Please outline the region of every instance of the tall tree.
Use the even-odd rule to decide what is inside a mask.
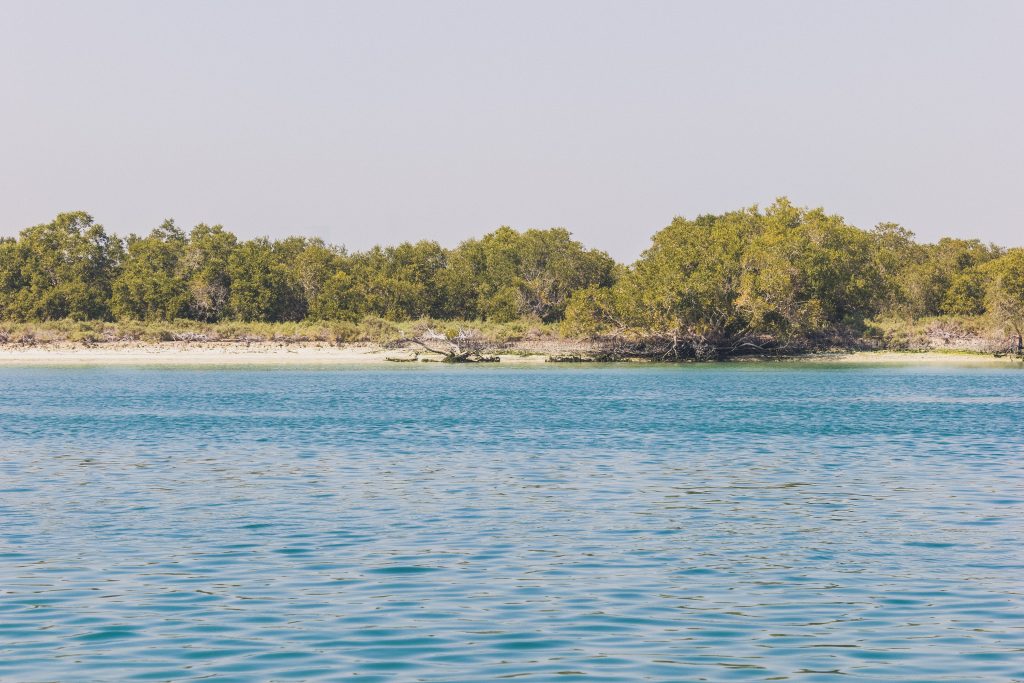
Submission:
[[[1019,336],[1024,334],[1024,248],[1015,248],[1009,250],[999,258],[986,263],[985,269],[990,279],[987,294],[987,302],[989,311],[999,323],[1011,329]]]
[[[228,316],[231,285],[229,266],[230,257],[237,245],[237,237],[219,225],[210,226],[201,223],[195,226],[190,233],[182,264],[181,272],[187,283],[189,294],[189,317],[203,321],[216,321]]]
[[[277,259],[272,245],[267,238],[258,238],[240,243],[231,253],[228,260],[228,271],[231,281],[229,304],[234,316],[241,321],[278,321],[282,319],[282,313],[286,299],[286,274]]]
[[[185,253],[186,235],[169,219],[143,239],[132,234],[127,241],[127,249],[119,275],[112,284],[111,308],[114,316],[120,319],[155,320],[170,320],[187,316],[189,299],[187,284],[182,276],[181,263]]]
[[[66,318],[85,319],[110,319],[111,282],[116,278],[123,249],[121,241],[111,237],[85,212],[60,213],[54,221],[23,230],[13,248],[6,247],[11,263],[4,268],[7,285],[15,290],[6,296],[6,315],[20,320],[50,320]]]

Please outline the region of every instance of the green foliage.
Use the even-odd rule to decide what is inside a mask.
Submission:
[[[887,222],[869,232],[847,225],[842,218],[817,209],[798,208],[782,197],[762,212],[758,207],[688,220],[681,217],[653,236],[651,247],[610,287],[578,288],[565,312],[563,327],[569,334],[592,335],[613,331],[640,336],[704,339],[714,342],[766,335],[778,340],[805,339],[864,329],[865,322],[880,315],[912,317],[944,315],[975,316],[985,312],[987,300],[994,303],[987,264],[1002,253],[999,248],[976,241],[944,239],[935,245],[917,245],[911,232]],[[1002,310],[1012,309],[1014,304],[1003,304]]]
[[[748,327],[761,332],[806,334],[837,325],[856,324],[872,314],[874,293],[880,286],[870,234],[845,224],[842,217],[827,215],[820,209],[810,210],[798,209],[782,198],[769,208],[761,221],[763,228],[744,253],[743,307],[749,316],[745,321]]]
[[[182,265],[182,277],[186,280],[189,293],[188,318],[204,321],[216,321],[227,317],[231,286],[229,263],[231,255],[237,247],[237,237],[219,225],[211,226],[199,223],[190,233]]]
[[[296,321],[306,318],[308,311],[307,289],[316,292],[321,285],[316,279],[327,275],[317,272],[316,264],[300,258],[311,248],[319,250],[323,248],[322,242],[295,238],[272,242],[264,237],[237,244],[228,258],[227,275],[230,280],[229,308],[237,319],[248,322],[261,321],[277,322]]]
[[[172,320],[185,315],[188,303],[187,284],[180,274],[180,264],[184,256],[186,241],[184,233],[176,227],[172,220],[168,220],[143,239],[131,234],[127,241],[127,248],[119,274],[112,284],[111,311],[117,319],[156,320]]]
[[[576,291],[569,300],[562,325],[562,330],[567,336],[582,337],[592,337],[616,331],[623,327],[618,315],[618,310],[626,308],[615,301],[615,295],[621,292],[622,287],[615,290],[605,287],[590,286]]]
[[[1024,248],[1015,248],[1009,250],[999,258],[991,261],[985,267],[989,280],[987,295],[988,310],[997,322],[1011,329],[1018,335],[1024,334]]]
[[[940,310],[942,314],[958,316],[974,316],[981,315],[985,311],[986,279],[984,272],[981,267],[972,267],[954,275],[944,293]]]
[[[0,320],[52,322],[48,330],[4,328],[3,335],[59,334],[84,341],[126,337],[143,339],[300,337],[325,341],[390,341],[411,333],[411,324],[455,331],[463,323],[501,340],[554,331],[583,336],[659,337],[673,345],[681,338],[712,345],[759,336],[786,341],[862,330],[878,321],[987,316],[1012,329],[1024,327],[1024,258],[1020,249],[1005,250],[973,240],[944,239],[935,244],[917,244],[912,233],[890,222],[865,232],[820,209],[799,208],[782,197],[763,210],[756,206],[718,215],[677,218],[653,236],[650,246],[632,266],[617,265],[606,253],[585,247],[563,228],[518,231],[506,226],[450,249],[430,240],[354,252],[306,238],[240,240],[221,226],[197,225],[187,234],[169,220],[145,236],[111,237],[84,212],[60,214],[53,222],[24,229],[16,239],[0,237]],[[86,320],[117,321],[116,327],[72,327]]]
[[[984,308],[983,297],[984,285],[972,271],[999,256],[1002,250],[992,245],[986,245],[977,240],[943,238],[937,244],[920,246],[919,256],[906,269],[902,276],[904,293],[903,312],[912,317],[965,313],[969,311],[979,312]],[[956,292],[950,292],[955,286]]]
[[[620,318],[625,325],[647,333],[720,339],[750,334],[805,335],[840,325],[856,324],[875,312],[876,292],[882,280],[871,235],[819,210],[799,209],[782,198],[762,212],[756,207],[717,216],[703,215],[691,221],[679,217],[652,238],[652,245],[615,287],[611,308],[607,301],[599,303],[602,318]],[[572,318],[580,314],[574,308]]]
[[[743,324],[738,307],[742,283],[744,245],[757,236],[758,214],[752,210],[716,216],[702,216],[691,222],[679,217],[652,238],[652,245],[620,281],[614,300],[618,316],[628,325],[648,332],[702,335],[722,335],[741,328]]]
[[[587,249],[564,229],[530,230],[520,233],[508,227],[503,227],[477,240],[467,240],[452,255],[452,265],[441,284],[448,303],[439,307],[437,314],[451,317],[453,305],[461,307],[461,317],[475,317],[505,322],[524,317],[533,317],[546,323],[562,319],[573,292],[592,286],[610,287],[614,278],[616,263],[604,252]]]
[[[896,223],[880,223],[869,233],[871,242],[873,267],[877,275],[877,288],[873,294],[874,308],[887,314],[907,314],[908,288],[906,274],[909,268],[923,259],[925,255],[923,247],[914,242],[914,234]]]
[[[392,320],[406,320],[432,315],[440,305],[436,283],[437,274],[446,267],[448,253],[436,242],[422,241],[415,244],[404,243],[394,247],[375,247],[366,253],[354,255],[351,266],[354,283],[351,301],[365,313],[377,315]]]
[[[123,246],[121,240],[109,238],[103,228],[84,212],[62,213],[52,222],[24,229],[15,243],[5,242],[1,251],[0,280],[4,288],[0,294],[0,311],[4,318],[18,320],[52,320],[65,318],[86,319],[107,319],[110,315],[111,284],[117,274]]]

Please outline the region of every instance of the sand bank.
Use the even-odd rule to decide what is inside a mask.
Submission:
[[[66,344],[52,344],[33,346],[0,345],[0,366],[251,366],[353,365],[392,364],[389,359],[412,359],[414,354],[404,351],[386,350],[376,345],[350,345],[338,346],[314,343],[283,343],[265,342],[243,343],[195,343],[168,342],[164,343],[147,343],[109,344],[89,346]],[[503,363],[542,363],[546,357],[542,355],[510,355],[500,357]]]
[[[392,365],[391,359],[414,359],[410,351],[387,350],[373,344],[353,344],[337,346],[324,343],[236,342],[198,343],[174,342],[148,343],[127,342],[88,346],[75,344],[15,345],[0,345],[0,366],[304,366],[354,366],[380,364]],[[1010,357],[997,358],[989,354],[881,351],[809,355],[784,361],[849,364],[912,364],[994,366],[1021,366],[1021,362]],[[558,355],[559,349],[545,348],[530,354],[530,349],[522,349],[519,353],[500,355],[502,364],[530,364],[543,363],[549,355]],[[747,357],[735,362],[763,362],[758,359]],[[430,359],[429,355],[421,355],[419,360]],[[764,362],[779,362],[773,358]]]
[[[1021,367],[1021,360],[1009,356],[997,357],[991,354],[958,352],[909,352],[887,351],[858,352],[827,354],[816,354],[795,359],[801,361],[846,364],[877,364],[964,365]]]

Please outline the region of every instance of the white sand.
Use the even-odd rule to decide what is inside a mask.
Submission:
[[[815,362],[825,362],[867,364],[915,364],[1001,366],[1021,366],[1021,360],[1009,356],[999,357],[989,354],[957,352],[909,352],[876,351],[872,352],[858,352],[831,354],[818,354],[804,358],[794,359]]]
[[[47,344],[34,346],[0,345],[0,366],[249,366],[354,366],[376,364],[396,365],[387,359],[410,359],[414,357],[411,351],[382,349],[378,346],[352,344],[339,347],[324,343],[294,343],[256,342],[247,344],[235,342],[201,343],[172,342],[158,343],[127,342],[88,346],[72,344]],[[1021,361],[1009,357],[997,358],[991,355],[960,353],[884,351],[809,355],[790,359],[797,362],[891,364],[930,364],[992,366],[1021,366]],[[557,353],[557,350],[545,349],[545,353],[530,355],[501,355],[501,364],[536,364],[546,361],[546,353]],[[437,356],[421,354],[419,360],[438,360]],[[759,358],[736,359],[743,362],[762,362]]]
[[[50,344],[34,346],[0,345],[0,366],[60,366],[125,365],[166,366],[180,365],[197,366],[236,366],[247,365],[270,366],[393,364],[387,359],[413,359],[413,354],[405,350],[389,351],[374,345],[347,345],[339,347],[327,344],[307,343],[286,344],[269,342],[243,343],[196,343],[168,342],[164,343],[118,343],[90,346],[66,344]],[[543,355],[526,356],[501,356],[502,363],[531,363],[542,362],[546,359]],[[439,358],[422,353],[419,360]]]

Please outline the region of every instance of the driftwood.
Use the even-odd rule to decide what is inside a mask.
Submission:
[[[432,328],[427,328],[415,337],[400,340],[406,344],[411,344],[419,347],[428,352],[442,356],[442,362],[453,363],[465,363],[496,362],[500,360],[496,355],[485,355],[491,345],[479,331],[470,329],[460,329],[456,335],[447,335]]]

